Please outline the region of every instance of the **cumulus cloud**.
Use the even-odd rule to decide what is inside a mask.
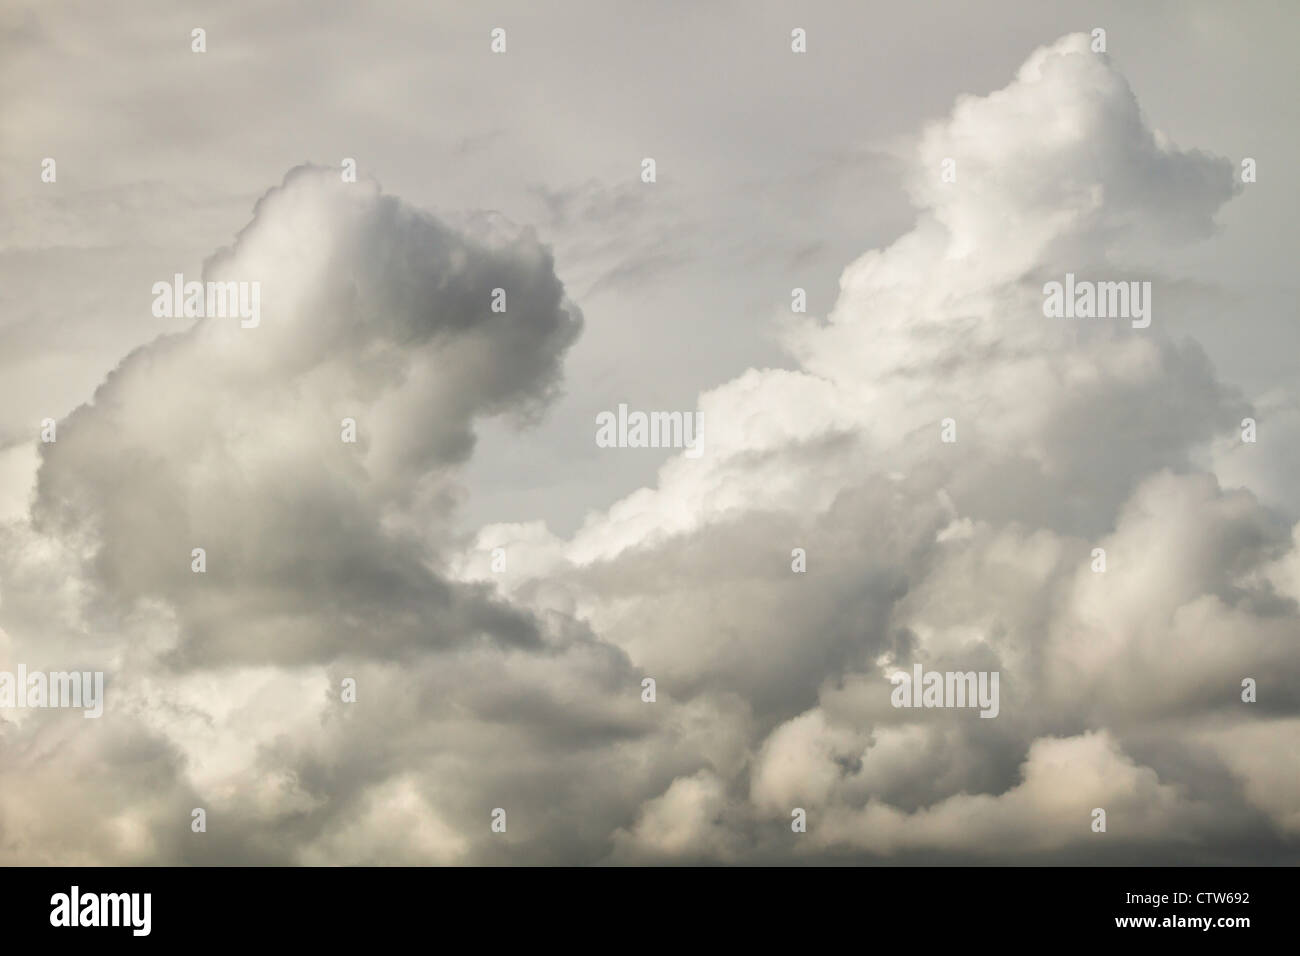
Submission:
[[[117,608],[162,601],[174,618],[173,664],[329,661],[341,653],[396,654],[416,644],[454,642],[481,632],[515,645],[537,641],[531,621],[465,588],[448,585],[434,567],[451,501],[450,470],[472,452],[474,420],[499,413],[533,414],[557,388],[561,357],[580,330],[580,314],[565,299],[547,251],[528,233],[492,245],[461,234],[381,193],[374,182],[347,184],[333,171],[303,166],[263,198],[233,247],[210,258],[204,280],[260,283],[262,321],[254,330],[226,318],[208,317],[131,354],[84,405],[62,422],[59,442],[45,445],[32,519],[38,530],[85,541],[84,562],[98,599]],[[209,570],[202,578],[190,573],[191,549],[205,548]],[[507,290],[507,312],[490,310],[494,287]],[[344,418],[356,421],[357,444],[340,441]]]
[[[392,674],[423,674],[436,685],[456,666],[493,673],[492,689],[507,687],[512,650],[553,661],[579,640],[494,597],[484,587],[452,580],[442,571],[456,497],[455,468],[472,452],[475,421],[500,414],[526,421],[539,414],[558,389],[562,356],[580,332],[581,317],[556,276],[549,253],[530,232],[465,234],[382,193],[374,182],[344,184],[333,170],[301,166],[262,199],[232,246],[208,260],[204,280],[260,282],[262,321],[253,329],[229,318],[177,319],[178,331],[130,354],[85,404],[59,423],[58,442],[45,444],[30,520],[5,527],[0,612],[5,663],[106,670],[113,704],[86,744],[80,725],[26,711],[7,725],[5,772],[26,783],[7,787],[6,842],[17,860],[68,849],[42,831],[40,778],[130,771],[134,752],[149,756],[151,797],[119,782],[130,840],[86,807],[89,829],[107,828],[86,852],[94,859],[188,856],[160,821],[203,805],[225,821],[218,859],[319,859],[362,844],[374,820],[418,811],[420,786],[393,772],[416,758],[412,752],[378,758],[369,721],[356,738],[329,720],[343,677],[362,679],[361,699],[378,708]],[[405,717],[426,731],[436,718],[419,704],[440,689],[414,683],[391,692],[413,701]],[[589,665],[567,660],[595,688],[624,661],[596,654]],[[318,758],[321,738],[359,747],[377,765],[361,768],[335,752]],[[496,690],[480,690],[465,712],[505,713]],[[531,693],[541,717],[557,711],[558,686]],[[553,732],[581,732],[602,719],[573,714]],[[54,748],[64,736],[69,763],[50,762],[33,740]],[[357,443],[341,441],[344,418],[356,420]],[[508,290],[505,313],[490,308],[496,288]],[[193,548],[206,551],[206,573],[192,571]],[[335,833],[325,821],[342,814],[350,823]],[[416,846],[440,844],[436,826]],[[350,769],[343,786],[334,777],[337,762]]]
[[[700,396],[704,455],[669,459],[654,483],[596,511],[569,537],[537,521],[492,525],[457,541],[458,468],[473,453],[476,422],[505,414],[527,425],[557,394],[564,356],[582,326],[545,247],[530,232],[458,230],[337,172],[302,167],[264,197],[233,246],[208,260],[204,278],[263,283],[261,327],[203,318],[130,354],[45,447],[30,516],[0,531],[0,661],[108,670],[112,704],[100,722],[51,711],[6,718],[0,738],[0,854],[13,862],[743,862],[805,860],[1241,860],[1240,845],[1294,858],[1299,612],[1300,531],[1240,463],[1230,479],[1213,469],[1246,453],[1231,437],[1251,408],[1161,305],[1161,275],[1140,272],[1155,247],[1208,235],[1234,190],[1229,162],[1176,146],[1148,125],[1126,80],[1079,35],[1035,51],[1004,90],[959,100],[950,116],[920,133],[912,160],[916,228],[848,265],[829,314],[790,320],[781,331],[795,368],[750,370]],[[1044,318],[1042,284],[1065,273],[1153,281],[1153,323]],[[919,663],[930,669],[1000,672],[1000,714],[893,708],[888,674]],[[209,809],[209,840],[188,832],[190,808]],[[338,440],[343,417],[357,420],[358,444]],[[1244,677],[1259,681],[1259,704],[1240,701]],[[208,573],[191,573],[191,548],[206,548]],[[793,808],[807,810],[808,833],[790,832]],[[508,812],[506,833],[488,830],[495,807]],[[509,293],[506,314],[488,308],[496,287]],[[791,573],[792,549],[807,551],[807,573]],[[357,681],[356,703],[338,700],[344,678]],[[1107,810],[1107,833],[1091,830],[1093,808]],[[938,177],[946,157],[956,159],[956,183]],[[640,700],[645,676],[658,682],[655,702]],[[957,442],[939,440],[944,418],[955,420]]]
[[[1209,816],[1208,808],[1189,805],[1175,787],[1160,782],[1153,769],[1136,766],[1104,731],[1063,739],[1046,737],[1033,741],[1023,766],[1021,782],[999,794],[959,792],[908,814],[886,803],[869,802],[856,810],[833,804],[813,831],[812,845],[826,847],[856,846],[887,855],[911,847],[956,849],[998,856],[1058,849],[1083,841],[1076,836],[1080,821],[1091,821],[1094,808],[1107,810],[1108,834],[1128,845],[1157,842],[1194,829]]]
[[[1079,35],[1034,52],[1007,87],[984,97],[961,97],[950,116],[921,133],[913,163],[916,228],[844,269],[839,300],[825,318],[790,321],[785,333],[797,370],[753,370],[700,396],[706,455],[669,461],[657,482],[592,515],[569,541],[533,526],[484,528],[478,543],[510,542],[528,571],[496,581],[515,600],[574,613],[678,694],[704,699],[722,690],[746,700],[755,732],[743,770],[705,788],[698,771],[644,803],[642,822],[619,842],[654,856],[671,852],[670,807],[695,820],[724,783],[748,796],[725,816],[756,858],[793,853],[1012,859],[1047,853],[1126,861],[1140,832],[1145,852],[1170,860],[1208,858],[1234,839],[1282,846],[1296,810],[1289,788],[1252,784],[1242,760],[1190,757],[1196,733],[1240,725],[1294,772],[1283,741],[1288,725],[1250,717],[1295,713],[1300,622],[1291,584],[1296,551],[1288,516],[1247,488],[1204,469],[1252,410],[1159,304],[1162,275],[1140,271],[1165,245],[1212,235],[1216,211],[1237,192],[1228,161],[1176,146],[1147,124],[1125,79]],[[1126,319],[1050,320],[1042,314],[1042,284],[1069,272],[1106,279],[1144,278],[1156,288],[1153,326],[1138,331]],[[1002,713],[988,722],[969,712],[895,710],[886,674],[917,662],[938,670],[1001,672]],[[799,844],[780,839],[794,806],[809,810],[809,840]],[[1244,677],[1260,679],[1269,701],[1250,706],[1239,699]],[[1108,809],[1112,840],[1089,829],[1091,808]],[[791,573],[790,550],[807,549],[808,573]],[[940,420],[954,419],[957,442],[940,441]],[[955,157],[957,182],[942,182],[941,162]],[[700,845],[728,846],[718,834],[698,828]],[[1092,548],[1106,550],[1106,573],[1092,570]]]

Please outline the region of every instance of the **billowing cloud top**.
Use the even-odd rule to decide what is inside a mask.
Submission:
[[[45,445],[34,516],[38,528],[87,538],[87,568],[103,599],[122,609],[143,601],[162,601],[178,619],[171,664],[328,661],[340,653],[392,655],[405,646],[453,642],[480,628],[511,644],[536,639],[528,619],[448,586],[429,564],[443,545],[448,471],[472,453],[474,419],[504,412],[529,414],[556,390],[562,355],[580,331],[580,314],[565,299],[548,253],[532,235],[477,241],[385,195],[374,182],[344,183],[337,171],[301,166],[262,199],[234,245],[209,259],[202,278],[211,282],[259,283],[260,315],[256,328],[227,317],[207,317],[130,355],[86,404],[64,421],[58,442]],[[207,576],[195,578],[188,557],[196,546],[206,551]],[[356,444],[341,442],[345,418],[355,422]],[[505,292],[506,312],[492,310],[494,288]]]

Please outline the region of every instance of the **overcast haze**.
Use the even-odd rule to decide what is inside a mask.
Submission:
[[[1300,343],[1296,328],[1296,10],[1283,3],[698,4],[145,3],[6,3],[0,27],[0,670],[104,671],[104,716],[54,709],[0,708],[0,862],[53,864],[1292,863],[1300,857]],[[1078,278],[1151,283],[1151,323],[1044,316],[1044,284]],[[156,316],[152,286],[174,277],[261,283],[261,321]],[[598,447],[596,417],[619,407],[701,414],[701,451]],[[891,675],[926,670],[1000,674],[999,712],[893,706]]]

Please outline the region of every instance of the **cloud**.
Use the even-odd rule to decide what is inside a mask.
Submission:
[[[672,860],[699,858],[724,861],[734,854],[735,835],[724,823],[729,809],[723,781],[710,770],[702,770],[692,776],[677,778],[663,794],[645,803],[633,827],[614,833],[615,859],[643,860],[647,858],[661,857]]]
[[[1224,383],[1160,297],[1162,276],[1140,271],[1167,242],[1209,234],[1234,189],[1228,162],[1175,146],[1147,125],[1124,78],[1077,35],[1034,52],[1006,89],[959,100],[951,115],[920,133],[912,163],[916,228],[849,264],[829,314],[789,319],[781,333],[796,368],[753,368],[701,395],[703,457],[669,459],[654,484],[596,511],[569,537],[534,521],[485,526],[469,542],[456,538],[459,469],[474,453],[476,427],[496,415],[530,423],[553,401],[581,321],[538,238],[488,217],[455,229],[333,169],[298,168],[261,200],[234,245],[208,259],[204,278],[263,283],[261,326],[204,318],[131,353],[45,447],[30,518],[0,527],[0,664],[102,667],[111,675],[105,718],[25,711],[0,733],[0,855],[11,862],[492,863],[1066,860],[1243,860],[1244,849],[1293,860],[1297,793],[1240,751],[1285,755],[1296,717],[1300,527],[1248,485],[1260,468],[1214,473],[1251,403]],[[1155,286],[1153,324],[1044,318],[1042,284],[1067,272],[1118,280],[1134,273]],[[1000,671],[1001,712],[894,709],[886,673],[917,662],[929,669]],[[192,807],[209,810],[208,834],[187,830]],[[1240,701],[1241,678],[1259,679],[1259,703]],[[338,440],[343,417],[357,420],[358,444]],[[808,833],[790,832],[792,808],[808,810]],[[191,548],[206,548],[208,572],[191,573]],[[1107,833],[1092,832],[1092,808],[1107,809]],[[508,312],[488,308],[496,287],[508,290]],[[658,681],[655,703],[639,699],[645,676]],[[357,681],[356,703],[339,701],[343,679]],[[807,573],[792,573],[792,549],[807,551]],[[490,832],[495,807],[508,812],[507,832]],[[1093,547],[1107,549],[1106,573],[1091,569]],[[955,419],[957,442],[940,441],[942,419]],[[955,184],[938,176],[947,156],[957,159]]]
[[[172,665],[324,661],[342,654],[396,654],[428,642],[448,644],[482,632],[512,645],[537,641],[531,621],[464,586],[451,585],[436,571],[454,491],[450,477],[474,446],[474,421],[493,414],[534,415],[556,392],[562,355],[580,331],[581,316],[565,298],[548,253],[528,232],[493,244],[463,235],[381,193],[375,183],[344,184],[336,171],[301,166],[259,201],[251,223],[204,267],[205,281],[260,282],[262,322],[248,330],[232,319],[205,317],[132,353],[60,427],[58,443],[45,444],[32,520],[38,530],[85,540],[87,570],[98,600],[120,609],[148,601],[165,602],[176,620]],[[189,558],[194,547],[206,549],[207,574],[193,575]],[[341,442],[342,421],[356,421],[357,444]],[[507,312],[490,310],[494,288],[506,289]]]
[[[887,855],[909,848],[945,848],[997,857],[1059,849],[1070,844],[1111,840],[1126,844],[1157,843],[1163,839],[1178,840],[1207,821],[1209,808],[1190,805],[1175,788],[1161,782],[1153,770],[1137,766],[1121,752],[1105,732],[1066,738],[1040,738],[1030,745],[1019,783],[998,795],[958,793],[908,814],[886,804],[870,803],[856,811],[834,806],[810,829],[815,847],[854,846]],[[1093,809],[1106,809],[1106,832],[1092,832]]]
[[[593,514],[569,541],[536,528],[485,527],[477,544],[511,540],[524,572],[494,581],[513,600],[575,614],[683,699],[734,693],[750,707],[749,760],[733,775],[696,775],[643,803],[641,824],[618,839],[623,853],[729,855],[739,843],[757,860],[803,853],[1004,859],[1056,852],[1123,862],[1139,832],[1153,859],[1206,859],[1240,839],[1281,845],[1296,805],[1280,787],[1262,820],[1253,799],[1215,782],[1241,773],[1240,761],[1185,756],[1215,721],[1242,722],[1277,749],[1286,725],[1263,718],[1296,713],[1298,612],[1290,583],[1296,549],[1288,517],[1244,488],[1224,486],[1204,469],[1208,450],[1228,441],[1251,409],[1160,305],[1161,275],[1140,270],[1168,245],[1213,234],[1217,209],[1237,192],[1228,161],[1176,147],[1147,125],[1124,78],[1078,34],[1034,52],[1005,89],[959,100],[950,117],[922,132],[913,162],[916,228],[846,267],[830,314],[790,321],[784,334],[798,369],[754,369],[700,396],[705,456],[668,461],[656,482]],[[1003,697],[1000,718],[983,722],[967,712],[894,710],[885,673],[916,662],[936,670],[999,670]],[[1153,326],[1138,331],[1127,320],[1051,320],[1042,315],[1042,283],[1066,273],[1151,281],[1156,290]],[[809,809],[809,841],[781,842],[794,806]],[[726,810],[727,840],[705,825],[727,791],[749,794]],[[1241,678],[1266,673],[1267,703],[1242,703]],[[1094,806],[1110,811],[1110,840],[1089,829]],[[807,549],[807,574],[790,572],[794,547]],[[943,158],[956,158],[957,182],[941,181]],[[956,420],[957,442],[939,440],[944,418]],[[1106,549],[1107,571],[1093,572],[1092,548]]]
[[[525,422],[539,414],[559,388],[561,358],[581,330],[581,314],[566,298],[548,252],[529,231],[459,233],[366,183],[344,184],[334,170],[300,166],[264,197],[233,245],[208,260],[203,279],[261,282],[261,324],[245,330],[235,318],[176,319],[179,330],[129,354],[86,403],[58,424],[58,441],[44,446],[30,522],[11,522],[0,537],[0,643],[4,664],[105,669],[111,703],[95,730],[83,731],[58,712],[22,711],[4,725],[6,807],[0,822],[8,859],[275,861],[343,860],[371,841],[373,826],[418,817],[431,783],[414,769],[429,748],[422,736],[457,711],[523,728],[527,711],[570,745],[637,734],[636,722],[605,713],[599,697],[584,715],[564,707],[565,682],[581,675],[589,688],[632,680],[619,653],[603,653],[573,625],[551,625],[445,573],[458,468],[473,450],[475,422],[502,414]],[[466,841],[450,839],[435,821],[418,831],[407,852],[456,859]],[[350,724],[337,718],[341,679],[352,676],[377,716]],[[218,841],[180,839],[193,807],[208,809]],[[42,798],[71,774],[88,782],[85,791],[49,800],[61,813],[42,814]],[[405,701],[406,725],[385,720],[384,693]],[[88,823],[65,839],[54,831],[68,816]],[[136,786],[114,775],[148,759]],[[357,444],[340,441],[343,418],[357,421]],[[192,572],[191,549],[206,549],[206,574]],[[489,308],[496,287],[507,290],[507,312]]]

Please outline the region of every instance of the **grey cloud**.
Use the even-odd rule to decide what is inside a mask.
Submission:
[[[260,13],[255,29],[217,22],[212,115],[161,122],[188,94],[134,74],[101,90],[140,104],[131,135],[165,131],[185,146],[185,178],[227,182],[224,199],[160,195],[159,208],[203,210],[203,227],[159,233],[154,247],[230,233],[229,198],[280,173],[290,156],[356,151],[411,203],[323,168],[299,168],[265,197],[232,247],[208,257],[205,277],[263,281],[262,327],[185,319],[125,359],[43,450],[33,516],[0,526],[0,660],[104,667],[111,701],[100,723],[60,713],[5,714],[0,729],[0,856],[15,863],[1294,862],[1297,806],[1294,778],[1300,535],[1285,504],[1290,459],[1274,449],[1295,422],[1290,396],[1224,384],[1215,349],[1184,340],[1185,284],[1215,229],[1254,197],[1231,184],[1232,165],[1155,132],[1172,104],[1134,56],[1148,118],[1115,64],[1084,52],[1075,36],[1036,52],[1013,81],[1006,49],[1049,27],[1018,17],[1002,46],[980,45],[1007,20],[947,10],[975,67],[906,88],[873,82],[857,31],[819,13],[812,35],[828,56],[797,76],[783,55],[776,99],[740,89],[775,72],[761,33],[785,22],[775,8],[729,37],[737,73],[690,102],[652,82],[661,47],[627,50],[636,85],[591,83],[609,12],[579,21],[520,11],[521,38],[589,44],[579,72],[570,61],[453,59],[471,14],[431,42],[416,7],[371,19],[338,7],[243,76],[233,68],[296,12]],[[722,384],[704,391],[705,457],[667,460],[650,486],[622,495],[634,468],[590,451],[588,410],[616,391],[682,399],[694,376]],[[1117,323],[1054,325],[1040,315],[1042,281],[1117,265],[1157,282],[1158,316],[1145,335]],[[935,668],[1002,672],[1000,717],[892,708],[886,672],[916,662]],[[59,222],[60,247],[31,253],[21,223],[1,263],[68,263],[82,203],[26,198],[22,216]],[[955,81],[977,90],[887,161],[852,139],[933,115]],[[321,67],[331,32],[347,25],[392,53],[393,71],[357,72],[354,50]],[[808,285],[813,315],[780,323],[785,355],[759,350],[763,309],[786,313],[794,284]],[[133,166],[113,150],[105,176],[162,177],[178,153],[162,150]],[[550,478],[590,514],[577,530],[556,532],[557,497],[536,492]],[[32,304],[4,333],[21,350],[37,350],[42,308]],[[100,230],[148,234],[151,202],[131,192],[126,215]],[[250,144],[236,156],[202,147],[237,114]],[[435,219],[415,208],[463,195],[494,211]],[[431,88],[449,91],[435,133],[411,123]],[[506,521],[461,534],[489,486]],[[655,193],[630,180],[644,149],[663,159]],[[127,49],[149,52],[189,14],[182,9]],[[1116,839],[1089,840],[1088,810],[1106,804]],[[1243,447],[1234,429],[1254,411],[1270,440]],[[561,95],[576,105],[537,124],[526,107]],[[281,134],[286,96],[300,112],[303,143]],[[887,56],[916,53],[903,11]],[[905,230],[898,176],[911,179],[916,225]],[[960,188],[939,183],[935,162],[956,154]],[[1260,704],[1239,702],[1241,674],[1261,677]],[[1240,290],[1199,303],[1221,321]],[[209,808],[209,834],[187,832],[193,806]],[[360,444],[339,443],[340,417],[358,419]],[[677,51],[708,47],[710,31],[685,31]],[[809,809],[809,833],[789,832],[791,806]],[[957,445],[938,442],[939,419],[958,419]],[[509,290],[507,315],[486,310],[494,286]],[[651,147],[630,136],[674,115]],[[208,574],[189,572],[192,546],[208,548]],[[792,574],[790,548],[808,549],[808,574]],[[507,809],[509,833],[489,833],[489,812]],[[580,290],[588,334],[559,279]],[[1088,568],[1096,545],[1111,559],[1106,575]],[[658,701],[639,700],[644,676],[658,680]],[[357,679],[358,702],[340,703],[343,679]],[[495,546],[507,549],[506,571],[486,566]],[[538,222],[549,248],[510,220]],[[53,86],[77,89],[64,59]],[[715,68],[694,55],[687,82]],[[24,135],[49,141],[47,117]],[[523,90],[514,62],[536,71]]]
[[[176,664],[264,660],[304,662],[364,646],[379,654],[423,644],[443,646],[482,632],[517,645],[537,642],[532,622],[473,589],[447,583],[435,570],[449,503],[448,471],[471,453],[475,419],[505,412],[523,413],[548,401],[558,383],[560,357],[577,335],[582,321],[555,278],[548,253],[528,234],[497,248],[479,246],[365,183],[343,184],[335,171],[301,167],[263,198],[233,247],[209,259],[204,278],[262,282],[262,323],[242,330],[237,319],[208,317],[134,352],[60,427],[60,441],[44,446],[33,517],[38,530],[94,537],[87,567],[107,603],[127,607],[146,598],[167,601],[178,613]],[[207,550],[208,573],[192,574],[189,555],[196,546]],[[357,420],[358,444],[340,442],[341,419]],[[490,311],[493,288],[507,289],[507,313]],[[397,515],[427,524],[424,534],[390,524]]]

